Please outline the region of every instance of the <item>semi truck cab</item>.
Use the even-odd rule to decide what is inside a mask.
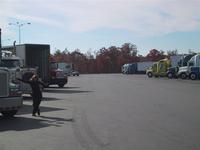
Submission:
[[[198,54],[194,55],[187,63],[187,66],[181,67],[180,67],[178,72],[177,75],[179,77],[183,79],[185,79],[189,77],[190,79],[194,80],[198,78],[199,76],[198,69],[199,71],[198,67],[200,67],[200,54]]]
[[[171,64],[170,60],[166,59],[163,59],[157,62],[153,63],[152,67],[148,68],[146,71],[146,73],[148,77],[153,77],[153,76],[157,77],[162,76],[160,77],[166,76],[167,69],[171,66]]]
[[[68,81],[68,79],[67,75],[64,74],[63,70],[59,69],[58,67],[58,63],[56,62],[51,62],[50,65],[50,80],[49,84],[56,84],[60,87],[62,88]]]
[[[23,103],[20,89],[20,85],[16,83],[14,83],[11,77],[9,70],[9,68],[0,67],[0,114],[1,112],[3,116],[8,117],[12,117],[15,115],[22,105],[22,103]],[[0,30],[0,66],[2,62],[2,58],[1,35],[1,28]]]
[[[22,105],[22,99],[21,94],[22,94],[20,90],[20,85],[16,83],[13,83],[9,73],[9,69],[5,68],[0,68],[0,102],[0,112],[1,112],[3,116],[7,117],[11,117],[15,115]]]
[[[188,70],[189,78],[193,80],[200,79],[200,54],[198,54],[196,55],[190,59],[190,61],[188,63],[189,69]]]
[[[17,83],[20,84],[20,88],[23,94],[31,94],[32,92],[30,85],[19,81],[16,81],[16,77],[19,78],[21,78],[25,80],[29,80],[32,75],[37,73],[37,70],[34,68],[23,68],[24,65],[22,60],[20,58],[13,55],[12,56],[12,52],[8,51],[2,51],[2,58],[0,66],[3,67],[8,68],[9,74],[10,74],[10,78]]]
[[[187,66],[187,62],[195,55],[193,54],[188,54],[190,55],[186,55],[181,58],[177,65],[178,66],[170,67],[167,71],[167,77],[170,78],[176,78],[178,77],[178,73],[180,69],[180,72],[185,72],[185,69],[188,69],[184,66]],[[184,79],[187,78],[187,74],[183,73],[184,74],[180,74],[179,76]]]

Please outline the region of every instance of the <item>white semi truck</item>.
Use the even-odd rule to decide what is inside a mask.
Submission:
[[[194,80],[200,78],[200,69],[199,71],[200,63],[200,54],[198,54],[194,55],[187,63],[187,66],[181,67],[179,69],[178,73],[178,77],[183,78],[181,79],[185,79],[189,77],[190,79]]]
[[[13,81],[20,84],[20,89],[22,92],[22,94],[32,94],[32,91],[30,85],[16,80],[16,78],[20,78],[25,80],[29,80],[32,75],[37,73],[37,69],[35,68],[26,68],[22,67],[24,66],[22,59],[13,55],[12,52],[8,51],[6,51],[2,50],[2,55],[1,64],[0,66],[3,67],[7,68],[9,69],[9,73]]]
[[[0,67],[0,111],[3,116],[8,117],[12,117],[15,115],[22,105],[23,101],[22,100],[20,88],[20,85],[14,82],[12,79],[9,68],[4,67]],[[1,51],[1,28],[0,30],[0,65],[1,63],[2,56]]]

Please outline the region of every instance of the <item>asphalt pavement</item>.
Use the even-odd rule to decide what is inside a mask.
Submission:
[[[0,150],[93,150],[200,150],[200,114],[200,81],[160,78],[149,78],[144,75],[103,74],[97,74],[95,75],[81,75],[78,77],[69,77],[69,83],[63,88],[58,88],[56,85],[46,89],[43,94],[44,98],[41,104],[41,117],[34,117],[31,115],[32,107],[31,97],[27,96],[24,97],[24,106],[14,118],[10,119],[6,119],[0,116]]]

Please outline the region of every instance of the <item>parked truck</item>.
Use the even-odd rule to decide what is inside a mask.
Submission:
[[[15,115],[22,105],[23,103],[21,95],[20,86],[20,85],[14,82],[13,81],[11,76],[9,72],[10,71],[9,68],[5,67],[0,67],[0,112],[1,112],[3,116],[7,117],[11,117]],[[0,63],[1,65],[2,56],[1,47],[2,49],[1,42],[1,28],[0,30]]]
[[[150,62],[138,62],[126,64],[125,63],[122,67],[122,73],[125,74],[145,74],[146,70],[151,66],[152,66],[153,62],[149,61]]]
[[[179,54],[175,55],[170,56],[170,58],[169,58],[171,62],[171,67],[177,67],[181,60],[185,55],[183,54]]]
[[[144,74],[145,74],[147,69],[152,66],[154,62],[150,61],[146,62],[138,62],[137,65],[137,73]]]
[[[162,77],[166,76],[167,70],[171,65],[171,61],[168,59],[163,59],[159,61],[154,63],[153,64],[151,67],[146,70],[146,73],[148,77],[153,77],[153,76],[157,77],[161,76]]]
[[[189,71],[189,78],[192,80],[200,79],[200,66],[194,66],[190,67],[188,73]]]
[[[63,71],[57,68],[53,67],[52,68],[53,64],[50,61],[50,45],[42,44],[23,44],[19,45],[16,45],[14,49],[14,51],[15,55],[22,59],[25,68],[35,68],[37,69],[37,73],[42,81],[46,83],[46,85],[49,85],[56,84],[60,87],[63,87],[68,81],[67,75],[66,77],[63,72]],[[12,45],[11,47],[5,47],[5,49],[13,49]]]
[[[9,73],[13,81],[18,82],[20,85],[20,90],[21,90],[23,94],[32,94],[32,91],[30,85],[16,80],[16,78],[22,78],[24,80],[29,80],[32,76],[32,75],[37,73],[37,70],[34,68],[25,68],[24,69],[22,60],[18,57],[14,56],[12,52],[10,51],[6,51],[2,50],[2,57],[1,64],[0,66],[3,67],[9,68]]]
[[[185,66],[187,66],[187,62],[195,55],[193,54],[190,54],[186,55],[182,55],[181,59],[177,62],[177,64],[171,67],[167,70],[167,77],[170,78],[177,78],[178,76],[177,74],[179,70],[180,70],[184,69]],[[184,79],[185,77],[186,79],[186,74],[180,74],[179,76]]]
[[[56,84],[60,87],[64,87],[64,86],[68,81],[68,75],[65,75],[63,70],[59,69],[58,67],[58,63],[54,61],[51,61],[50,64],[50,78],[49,82],[50,84],[48,85],[52,84]]]
[[[63,70],[64,74],[68,76],[70,75],[73,69],[73,67],[72,63],[58,62],[57,65],[59,69]]]
[[[198,77],[200,80],[200,54],[196,54],[198,55],[193,56],[193,59],[192,57],[188,63],[189,67],[190,65],[189,72],[189,78],[193,80],[196,80]]]
[[[196,67],[200,66],[200,59],[199,61],[200,57],[200,54],[198,54],[194,55],[187,63],[187,66],[181,67],[180,67],[178,72],[177,75],[179,78],[183,79],[187,79],[188,77],[192,79],[194,79],[193,73],[190,72],[192,67]]]
[[[122,67],[122,73],[125,74],[136,74],[137,72],[137,64],[135,63],[127,63],[129,64],[124,64]]]

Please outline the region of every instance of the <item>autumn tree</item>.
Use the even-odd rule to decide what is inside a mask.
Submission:
[[[169,50],[167,51],[167,55],[170,56],[178,55],[178,50],[176,49],[174,50]]]
[[[54,54],[54,58],[53,56],[54,61],[61,61],[62,59],[62,54],[61,50],[57,49]]]
[[[117,73],[121,72],[121,68],[123,64],[127,63],[136,62],[140,59],[137,55],[138,52],[137,47],[135,44],[128,43],[124,43],[121,47],[112,46],[108,48],[103,47],[103,48],[94,53],[97,55],[95,57],[91,50],[87,51],[84,55],[79,49],[77,49],[71,52],[66,49],[64,51],[56,50],[53,56],[54,60],[58,62],[62,62],[71,63],[73,64],[74,69],[78,70],[82,73]]]
[[[146,57],[151,61],[158,61],[165,58],[166,57],[163,52],[164,51],[155,50],[157,49],[153,49],[151,50],[150,50]]]

